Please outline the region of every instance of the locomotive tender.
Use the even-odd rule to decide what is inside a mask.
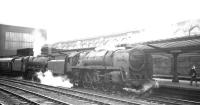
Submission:
[[[65,55],[59,59],[50,60],[48,57],[20,57],[14,60],[10,59],[7,66],[7,70],[14,71],[14,69],[19,68],[16,70],[22,72],[24,79],[30,79],[35,78],[37,72],[41,70],[44,72],[51,69],[54,74],[63,75],[67,75],[70,79],[72,83],[76,86],[95,89],[100,88],[104,90],[111,89],[121,89],[130,90],[135,89],[144,91],[145,86],[153,87],[155,85],[155,81],[152,79],[153,71],[153,64],[151,55],[141,50],[137,49],[119,49],[114,51],[102,50],[95,50],[87,52],[76,52],[69,54]],[[3,65],[5,58],[0,58],[0,65]],[[0,66],[0,70],[3,70],[2,66]]]

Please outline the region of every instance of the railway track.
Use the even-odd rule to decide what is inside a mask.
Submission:
[[[28,105],[28,101],[27,103],[26,101],[21,99],[18,97],[14,96],[14,95],[4,91],[1,89],[0,90],[0,105]]]
[[[133,96],[129,94],[127,97],[126,94],[121,93],[123,94],[116,93],[112,94],[114,93],[107,93],[109,92],[103,93],[102,91],[98,91],[103,94],[114,95],[119,95],[120,98],[125,98],[134,100],[137,99],[135,100],[145,101],[151,103],[157,103],[159,105],[200,105],[200,102],[191,100],[192,99],[185,99],[178,97],[174,98],[176,97],[173,97],[173,94],[169,95],[165,95],[158,93],[154,94],[156,93],[152,93],[152,95],[148,96]],[[93,90],[90,90],[90,93],[93,93]],[[86,89],[79,89],[84,91]]]
[[[149,102],[142,100],[128,100],[116,98],[111,97],[103,95],[90,93],[76,90],[77,89],[70,89],[54,87],[33,82],[21,80],[19,80],[8,78],[0,78],[0,83],[2,83],[8,85],[14,85],[14,87],[18,87],[22,88],[26,90],[38,91],[40,93],[44,93],[45,90],[45,96],[51,96],[51,98],[62,97],[62,102],[68,102],[68,104],[78,105],[78,104],[82,105],[89,104],[95,105],[93,104],[104,105],[150,105],[148,104],[155,105],[159,105],[156,103]],[[83,101],[79,103],[73,103],[78,101]],[[73,102],[69,103],[69,101],[70,100]],[[60,94],[56,96],[55,96],[56,94]],[[50,94],[51,93],[53,94]]]
[[[155,96],[153,94],[150,99],[150,100],[154,100],[164,102],[167,104],[176,105],[199,105],[200,103],[200,102],[199,102],[188,100],[177,98],[175,98],[167,96],[159,96],[159,94]]]
[[[133,96],[135,100],[136,99],[143,101],[146,101],[150,103],[155,103],[165,105],[200,105],[200,94],[198,92],[195,94],[196,93],[190,94],[190,92],[186,93],[180,92],[175,92],[173,91],[169,92],[170,90],[169,88],[168,91],[165,90],[163,91],[157,91],[151,92],[153,93],[149,96],[148,97],[144,96],[140,97],[141,96],[135,96],[128,94],[130,95],[125,98],[133,99],[132,98]],[[105,94],[112,95],[112,93],[107,92],[103,93],[102,91],[99,91],[100,93]],[[123,94],[122,97],[127,95],[122,93]],[[86,89],[79,89],[84,91]],[[116,94],[113,95],[121,95],[116,93]],[[163,90],[161,89],[155,89],[158,90]],[[92,90],[89,91],[92,93]],[[166,91],[165,93],[164,91],[165,91]],[[195,97],[197,98],[194,98]]]
[[[68,103],[64,102],[63,102],[59,100],[54,99],[47,96],[41,95],[43,94],[36,93],[32,91],[27,90],[17,87],[11,85],[7,85],[6,83],[6,85],[1,83],[0,86],[0,90],[9,93],[7,94],[11,94],[16,97],[17,100],[17,97],[19,101],[20,99],[24,101],[22,102],[26,102],[27,105],[31,104],[34,105],[39,105],[43,104],[44,105],[44,104],[53,105],[61,104],[65,105],[69,105]],[[22,104],[21,102],[18,103]],[[15,102],[14,104],[16,104]]]
[[[140,99],[148,100],[150,102],[151,101],[152,102],[156,102],[163,105],[199,105],[200,103],[195,101],[186,100],[175,98],[171,98],[168,96],[169,97],[159,96],[152,96],[151,94],[151,97],[141,98]]]
[[[20,84],[24,86],[24,87],[26,86],[43,89],[48,91],[60,94],[74,98],[77,98],[74,100],[83,100],[91,104],[91,103],[94,104],[113,105],[161,105],[159,104],[166,105],[199,105],[200,103],[199,101],[195,101],[190,99],[186,99],[178,97],[174,97],[177,95],[173,95],[171,92],[171,95],[166,95],[164,92],[160,93],[160,91],[153,92],[153,94],[148,97],[136,97],[134,96],[130,98],[131,97],[121,97],[121,99],[119,95],[119,98],[113,97],[110,95],[100,94],[96,94],[100,92],[98,92],[93,90],[90,91],[86,89],[79,89],[56,87],[45,85],[29,81],[4,78],[0,78],[0,82],[3,81],[9,82],[13,82],[16,84]],[[183,95],[183,94],[184,93],[180,94]],[[185,95],[187,95],[186,93]],[[82,102],[81,104],[83,104]]]

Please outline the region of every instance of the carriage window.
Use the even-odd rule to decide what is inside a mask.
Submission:
[[[0,62],[0,69],[8,69],[9,67],[9,63],[7,62]]]

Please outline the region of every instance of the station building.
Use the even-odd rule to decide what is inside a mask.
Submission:
[[[38,31],[45,40],[47,39],[47,34],[45,30],[41,29],[37,30],[33,28],[27,27],[16,26],[0,24],[0,55],[1,57],[8,56],[13,56],[17,54],[17,50],[19,49],[32,48],[34,47],[34,35],[35,31]]]

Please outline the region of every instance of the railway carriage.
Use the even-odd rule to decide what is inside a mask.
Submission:
[[[7,72],[5,71],[10,72],[11,72],[12,68],[11,67],[11,62],[13,58],[0,58],[0,67],[1,73],[3,72]]]
[[[7,58],[0,58],[0,66],[1,74],[6,74],[17,75],[21,75],[23,71],[22,72],[22,68],[23,62],[22,61],[23,57],[9,57]]]

